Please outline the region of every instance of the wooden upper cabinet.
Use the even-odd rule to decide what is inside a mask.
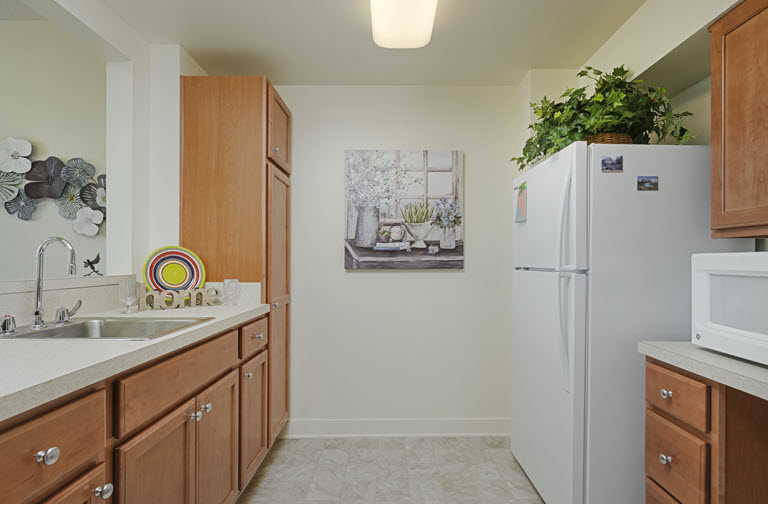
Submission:
[[[197,412],[194,398],[190,400],[116,449],[116,485],[117,503],[195,503],[196,461],[195,448],[196,428],[199,423],[191,416]]]
[[[712,89],[712,191],[711,222],[714,237],[747,237],[768,235],[768,122],[768,92],[765,85],[768,80],[768,0],[745,0],[711,27]]]
[[[264,282],[265,266],[264,194],[265,190],[267,81],[264,77],[207,76],[189,77],[183,76],[181,82],[181,153],[180,244],[196,252],[206,266],[208,281],[221,281],[226,278],[237,278],[242,282]]]
[[[277,164],[289,174],[291,171],[291,141],[292,119],[291,113],[271,83],[268,83],[268,101],[267,105],[268,123],[268,157]]]
[[[233,503],[239,494],[239,373],[236,369],[197,396],[197,410],[203,413],[202,418],[197,424],[197,503]]]

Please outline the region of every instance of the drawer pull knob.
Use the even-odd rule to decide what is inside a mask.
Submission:
[[[273,147],[273,151],[276,153],[279,153],[279,147]]]
[[[43,451],[44,450],[39,451],[35,454],[35,458],[38,463],[42,462],[47,466],[51,466],[57,462],[60,456],[60,449],[57,447],[53,447]]]
[[[263,334],[259,334],[255,337],[259,340],[263,340],[264,337]]]
[[[672,462],[672,457],[670,456],[666,456],[663,454],[659,454],[659,461],[663,464],[667,464]]]
[[[660,391],[660,394],[661,398],[665,399],[670,398],[674,395],[673,394],[671,390],[667,390],[662,388]]]
[[[189,415],[192,420],[198,421],[198,422],[202,420],[203,414],[202,410],[197,412]]]
[[[210,412],[211,412],[212,408],[212,403],[208,403],[202,406],[201,411]]]
[[[251,372],[247,373],[243,376],[247,379],[252,379],[253,377],[253,373]]]
[[[102,487],[102,486],[97,487],[94,491],[95,496],[100,497],[105,500],[109,499],[112,495],[114,491],[114,487],[112,483],[108,483]]]

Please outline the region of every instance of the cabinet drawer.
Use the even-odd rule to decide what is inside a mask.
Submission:
[[[269,158],[289,174],[291,170],[291,124],[292,120],[290,111],[276,91],[271,83],[268,83],[268,108],[267,112],[268,120],[268,141],[267,145]]]
[[[240,328],[240,358],[244,358],[265,347],[268,342],[268,319],[265,317]]]
[[[135,374],[115,382],[117,400],[115,416],[117,436],[121,436],[153,417],[176,404],[229,368],[233,367],[238,360],[237,349],[238,335],[237,331],[233,331]]]
[[[0,501],[14,503],[22,502],[34,493],[100,453],[105,450],[106,428],[105,414],[106,410],[105,391],[101,390],[27,422],[0,435]],[[37,462],[36,453],[48,451],[48,464],[44,461]],[[58,450],[58,459],[54,456]]]
[[[105,480],[105,464],[101,463],[72,482],[44,502],[45,504],[74,503],[86,504],[89,503],[104,503],[105,501],[101,493],[107,484]],[[111,489],[106,492],[108,500],[112,494]],[[96,493],[96,488],[100,488],[98,496]]]
[[[672,496],[650,478],[646,476],[645,499],[645,504],[676,504],[680,503]]]
[[[646,412],[645,473],[682,503],[704,503],[707,498],[708,468],[708,444],[647,408]],[[661,456],[672,459],[666,463],[662,462]]]
[[[646,363],[646,401],[651,404],[671,414],[698,429],[705,432],[709,431],[710,407],[710,389],[708,385],[652,363]]]

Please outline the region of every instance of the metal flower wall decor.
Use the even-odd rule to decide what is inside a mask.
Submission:
[[[32,153],[31,143],[27,140],[7,137],[0,140],[0,201],[9,215],[15,215],[20,219],[29,221],[37,208],[37,200],[47,198],[54,200],[60,215],[73,221],[73,230],[81,235],[92,236],[98,234],[99,226],[106,218],[106,174],[100,174],[94,178],[96,168],[82,158],[73,158],[65,163],[53,155],[45,160],[30,161],[27,157]],[[26,179],[26,185],[18,187]]]

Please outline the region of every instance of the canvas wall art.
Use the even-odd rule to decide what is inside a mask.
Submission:
[[[344,261],[346,269],[462,269],[464,264],[463,151],[457,150],[347,150],[345,154],[345,180],[346,222],[344,242]]]

